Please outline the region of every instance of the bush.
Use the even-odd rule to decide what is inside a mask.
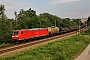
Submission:
[[[7,43],[2,43],[1,45],[0,43],[0,47],[9,45],[9,43],[5,44]]]

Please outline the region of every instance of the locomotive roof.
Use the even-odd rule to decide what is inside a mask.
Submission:
[[[35,28],[31,29],[24,29],[27,30],[36,30],[45,29],[47,28]]]
[[[36,30],[45,29],[47,28],[35,28],[31,29],[20,29],[23,30]],[[16,31],[21,31],[19,30],[13,30]]]

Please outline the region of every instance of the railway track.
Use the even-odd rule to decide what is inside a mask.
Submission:
[[[42,43],[46,42],[57,39],[67,36],[73,34],[77,34],[78,32],[79,31],[76,31],[72,32],[60,35],[47,38],[34,41],[25,43],[13,45],[8,46],[0,48],[0,54],[2,54],[16,50],[27,47],[31,46]],[[84,27],[82,30],[81,28],[81,32],[86,30]]]

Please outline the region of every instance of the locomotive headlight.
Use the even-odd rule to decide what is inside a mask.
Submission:
[[[18,37],[17,35],[16,37]]]
[[[13,35],[12,37],[14,37]]]

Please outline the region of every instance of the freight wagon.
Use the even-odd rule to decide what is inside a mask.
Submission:
[[[51,26],[53,27],[48,27],[48,29],[49,35],[58,34],[60,29],[57,27]]]

